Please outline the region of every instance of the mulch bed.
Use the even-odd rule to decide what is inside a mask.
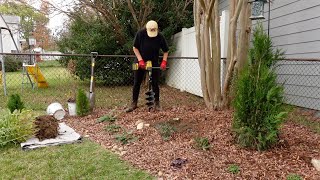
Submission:
[[[123,145],[115,140],[115,135],[106,131],[105,128],[111,122],[106,122],[98,123],[96,119],[112,111],[108,109],[96,109],[94,113],[85,117],[69,117],[64,120],[79,133],[102,145],[104,147],[111,150],[120,147],[123,154],[118,151],[122,159],[134,165],[134,166],[145,170],[157,177],[165,179],[285,179],[290,174],[297,174],[305,179],[316,180],[320,179],[320,173],[312,166],[311,161],[312,158],[320,159],[320,135],[313,132],[307,128],[289,121],[284,124],[280,136],[280,143],[275,147],[267,151],[259,152],[254,150],[244,149],[235,144],[233,138],[231,130],[232,110],[216,111],[210,111],[202,106],[193,107],[188,105],[184,106],[168,105],[160,112],[153,112],[149,113],[145,107],[140,108],[131,113],[122,113],[123,108],[115,109],[118,114],[116,124],[120,126],[128,132],[132,132],[137,139],[127,145]],[[164,141],[156,127],[159,123],[171,121],[179,117],[178,129],[169,140]],[[195,147],[194,137],[208,137],[211,147],[207,152]],[[228,167],[233,164],[238,165],[240,169],[240,173],[234,174],[228,171]],[[136,122],[140,120],[151,125],[140,130],[136,130]],[[180,162],[179,166],[172,166],[176,162]]]

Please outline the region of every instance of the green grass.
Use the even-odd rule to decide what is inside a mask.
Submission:
[[[153,179],[151,176],[144,172],[131,167],[129,165],[122,161],[115,155],[104,149],[95,143],[85,140],[83,143],[59,146],[50,147],[29,151],[23,151],[17,147],[9,147],[4,149],[0,149],[0,162],[1,166],[0,171],[0,179],[125,179]]]
[[[300,124],[310,129],[314,132],[318,134],[320,134],[320,122],[312,121],[303,116],[299,115],[296,116],[291,119],[294,123]]]
[[[291,121],[297,124],[299,124],[306,127],[314,132],[318,134],[320,134],[320,122],[318,121],[314,121],[308,118],[308,116],[300,115],[302,114],[298,112],[298,109],[293,106],[288,106],[286,107],[289,113],[289,115],[287,119],[289,121]]]

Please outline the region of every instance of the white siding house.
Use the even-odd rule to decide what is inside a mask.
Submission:
[[[7,53],[11,53],[12,51],[16,51],[17,49],[14,43],[14,40],[17,46],[19,51],[20,51],[21,48],[19,40],[20,38],[19,30],[20,26],[20,17],[16,16],[14,16],[0,15],[0,21],[1,33],[0,50],[2,49],[1,53],[2,52]],[[9,31],[6,29],[10,29],[13,35],[13,40],[12,37],[10,35]]]

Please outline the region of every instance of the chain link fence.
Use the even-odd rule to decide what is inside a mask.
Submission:
[[[288,59],[282,60],[277,62],[275,70],[277,74],[278,83],[284,86],[285,102],[289,104],[310,109],[320,110],[320,59]]]
[[[66,107],[69,98],[75,98],[78,89],[83,89],[89,93],[90,89],[91,71],[92,59],[95,59],[94,72],[94,77],[95,83],[92,87],[95,94],[96,107],[107,108],[124,107],[130,103],[132,96],[133,74],[132,64],[134,60],[134,56],[127,56],[84,54],[41,54],[41,56],[36,54],[5,54],[1,56],[4,63],[1,68],[5,67],[5,71],[1,70],[0,108],[5,108],[8,97],[12,94],[19,94],[24,102],[27,108],[43,110],[51,103],[55,102],[59,102]],[[274,69],[278,75],[278,83],[284,86],[285,94],[285,103],[311,109],[320,110],[320,59],[292,59],[278,61]],[[168,61],[169,69],[161,72],[160,85],[160,100],[164,106],[186,105],[197,106],[203,106],[199,66],[197,58],[187,57],[176,57]],[[139,106],[144,106],[146,102],[145,92],[148,90],[147,77],[141,87],[139,101]]]
[[[96,107],[111,108],[124,107],[130,103],[132,96],[133,74],[132,64],[134,61],[134,56],[127,56],[83,54],[3,54],[2,58],[5,71],[1,71],[1,83],[0,98],[1,96],[0,108],[5,108],[10,95],[15,94],[19,94],[27,108],[43,110],[50,104],[57,101],[67,108],[67,102],[69,98],[75,98],[78,89],[83,89],[89,93],[90,91],[91,71],[92,59],[95,59],[94,68],[94,78],[95,82],[93,88],[95,96],[95,103]],[[161,72],[160,83],[160,100],[163,106],[188,105],[204,105],[201,97],[185,92],[187,90],[182,88],[178,84],[185,84],[201,93],[201,88],[200,84],[194,82],[194,78],[185,78],[185,73],[181,71],[181,66],[174,70],[170,65],[174,66],[178,65],[169,63],[169,69]],[[139,101],[139,106],[144,106],[146,102],[146,97],[145,93],[148,89],[146,77],[141,87]],[[198,66],[196,58],[184,58],[181,62],[189,62],[193,69],[197,69]]]

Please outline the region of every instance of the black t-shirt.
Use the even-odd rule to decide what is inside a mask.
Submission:
[[[163,52],[168,52],[169,49],[165,39],[163,35],[160,32],[156,37],[150,38],[147,34],[147,32],[145,28],[141,30],[137,32],[137,33],[134,40],[134,47],[138,49],[144,61],[152,60],[153,67],[154,66],[159,66],[159,52],[160,48],[161,48]]]

